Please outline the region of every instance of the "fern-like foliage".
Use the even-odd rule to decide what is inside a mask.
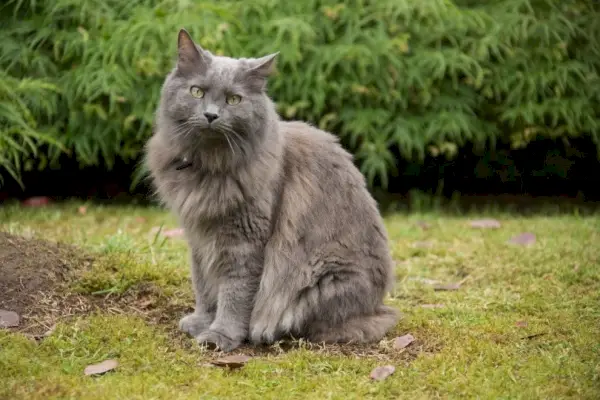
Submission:
[[[103,165],[110,168],[116,159],[136,160],[150,132],[162,80],[173,65],[177,30],[185,26],[199,43],[214,52],[238,57],[257,56],[280,50],[277,74],[269,87],[283,118],[308,120],[339,135],[354,153],[369,182],[377,180],[384,186],[396,167],[395,153],[412,160],[421,160],[428,154],[451,157],[467,142],[489,145],[504,140],[519,148],[540,137],[567,139],[585,134],[600,145],[600,4],[583,0],[454,0],[307,0],[295,2],[280,0],[47,0],[7,0],[0,8],[0,166],[17,180],[21,169],[55,163],[64,152],[74,155],[82,166]]]

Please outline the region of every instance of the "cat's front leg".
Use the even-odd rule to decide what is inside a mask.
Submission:
[[[179,329],[193,337],[197,337],[201,333],[207,330],[212,322],[213,318],[210,314],[202,312],[195,312],[187,315],[180,319],[179,324]]]
[[[205,281],[202,274],[200,257],[191,256],[190,262],[192,279],[192,284],[195,296],[195,311],[181,318],[179,322],[179,329],[193,337],[197,337],[201,333],[207,330],[215,318],[214,305],[217,301],[216,297],[206,285]]]
[[[238,347],[248,337],[248,327],[254,299],[260,277],[257,264],[245,265],[234,264],[227,276],[223,278],[219,286],[216,315],[214,320],[208,329],[196,336],[198,342],[211,348],[216,347],[223,351],[228,352]]]

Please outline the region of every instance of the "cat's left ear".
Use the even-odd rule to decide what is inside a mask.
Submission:
[[[277,52],[260,58],[250,60],[248,69],[247,74],[250,84],[251,84],[260,90],[264,89],[266,83],[266,79],[275,71],[276,59],[280,52]]]

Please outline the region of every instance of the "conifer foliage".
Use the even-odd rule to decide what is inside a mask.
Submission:
[[[396,164],[394,151],[411,160],[421,160],[428,154],[451,158],[465,142],[488,146],[504,140],[519,148],[540,137],[567,139],[585,135],[600,143],[600,4],[590,0],[419,0],[252,0],[127,0],[6,0],[0,7],[0,176],[18,178],[25,168],[46,168],[65,154],[75,157],[82,166],[101,165],[111,168],[116,159],[137,160],[150,131],[163,77],[173,67],[177,30],[184,26],[201,45],[213,52],[237,57],[258,56],[280,50],[277,74],[269,86],[283,118],[304,119],[338,134],[355,154],[358,163],[370,182],[378,179],[384,187]]]

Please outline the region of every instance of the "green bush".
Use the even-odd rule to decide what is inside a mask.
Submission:
[[[185,26],[200,44],[215,53],[236,56],[257,56],[280,50],[277,76],[271,82],[270,90],[284,119],[304,119],[338,134],[355,155],[370,183],[376,179],[385,187],[396,166],[395,152],[408,159],[420,161],[428,154],[452,158],[466,142],[489,147],[501,140],[519,148],[541,136],[562,139],[588,135],[600,146],[600,5],[592,0],[499,0],[491,1],[407,0],[252,0],[201,1],[197,0],[6,0],[0,10],[0,165],[16,179],[22,169],[51,167],[65,154],[75,157],[82,166],[102,165],[110,168],[117,159],[136,161],[150,132],[162,80],[174,63],[177,30]]]

